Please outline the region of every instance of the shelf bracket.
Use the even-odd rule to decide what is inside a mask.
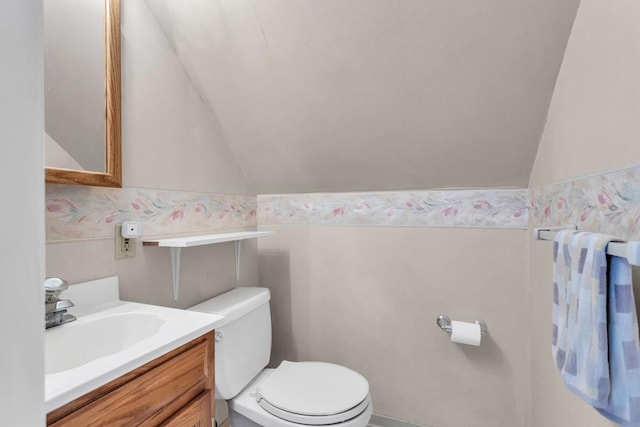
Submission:
[[[241,245],[242,241],[241,240],[237,240],[233,243],[235,243],[235,264],[236,280],[236,284],[238,284],[240,280],[240,269],[241,249]]]
[[[180,281],[180,271],[181,249],[187,247],[193,247],[234,241],[235,245],[235,264],[236,282],[239,283],[240,279],[241,253],[241,240],[270,236],[276,233],[273,231],[242,231],[237,232],[206,234],[182,237],[171,237],[156,239],[143,240],[143,246],[157,246],[170,248],[174,301],[178,300]]]
[[[178,300],[180,272],[181,247],[170,247],[171,263],[172,271],[173,291],[174,302]]]

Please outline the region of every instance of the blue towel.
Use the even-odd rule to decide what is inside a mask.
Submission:
[[[611,389],[609,400],[607,405],[597,410],[607,418],[627,427],[633,427],[640,426],[640,345],[636,309],[631,276],[631,267],[626,259],[617,257],[611,257],[609,269],[609,291],[608,314],[609,354]]]
[[[553,316],[553,336],[552,349],[556,364],[567,387],[584,401],[597,408],[605,408],[609,402],[610,386],[607,335],[606,287],[607,281],[606,273],[607,263],[605,248],[612,237],[597,234],[571,231],[562,231],[557,233],[554,242],[554,293]]]
[[[554,243],[554,289],[552,350],[558,368],[567,387],[575,394],[594,407],[607,418],[627,427],[640,427],[640,342],[630,266],[626,259],[612,256],[607,266],[606,245],[616,238],[599,234],[570,231],[562,231],[557,234]]]

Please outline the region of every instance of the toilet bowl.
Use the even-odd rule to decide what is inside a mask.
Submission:
[[[368,381],[361,375],[347,367],[325,362],[297,362],[283,361],[276,369],[265,369],[269,361],[271,346],[271,322],[269,304],[270,294],[268,289],[241,287],[192,307],[188,310],[218,314],[225,318],[224,325],[216,330],[216,348],[215,352],[216,398],[227,400],[231,427],[251,427],[260,426],[273,427],[324,426],[339,424],[343,427],[365,427],[373,413]]]

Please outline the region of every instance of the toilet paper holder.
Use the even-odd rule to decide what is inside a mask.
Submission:
[[[437,325],[444,331],[451,335],[452,332],[451,320],[448,316],[440,315],[436,321]],[[481,332],[481,336],[485,336],[488,335],[488,328],[485,322],[476,319],[475,324],[479,324]]]

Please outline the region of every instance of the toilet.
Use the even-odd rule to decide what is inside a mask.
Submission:
[[[225,323],[215,331],[215,388],[216,398],[227,400],[231,427],[254,427],[258,426],[275,427],[318,426],[338,424],[342,427],[363,427],[367,425],[372,413],[372,406],[367,379],[351,369],[336,364],[321,362],[297,362],[283,361],[276,369],[265,369],[269,361],[271,348],[271,336],[270,293],[268,289],[255,287],[240,287],[192,307],[188,310],[220,315],[225,318]]]

